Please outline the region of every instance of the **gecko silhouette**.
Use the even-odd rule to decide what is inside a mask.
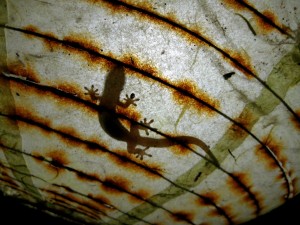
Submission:
[[[131,123],[129,131],[126,127],[124,127],[116,114],[117,106],[127,108],[131,105],[136,106],[136,101],[139,101],[132,92],[131,96],[126,95],[124,102],[120,101],[120,95],[125,83],[125,78],[124,67],[117,65],[113,69],[106,77],[104,89],[101,96],[98,93],[98,89],[94,89],[94,84],[90,88],[84,87],[87,92],[86,95],[89,95],[92,101],[100,102],[99,106],[98,114],[101,127],[108,135],[117,140],[122,141],[127,143],[127,149],[129,153],[136,154],[142,161],[144,156],[145,155],[150,157],[153,156],[145,152],[150,147],[158,147],[156,148],[168,147],[181,144],[193,144],[198,146],[204,150],[210,157],[208,160],[217,166],[219,165],[218,161],[204,142],[197,138],[189,136],[180,136],[172,138],[173,140],[166,138],[160,138],[160,139],[141,136],[139,131],[144,130],[148,136],[148,128],[154,120],[147,122],[146,118],[138,123]],[[138,146],[143,146],[143,149],[136,147]],[[107,110],[100,110],[101,107]]]

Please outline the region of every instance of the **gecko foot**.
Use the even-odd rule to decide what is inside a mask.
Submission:
[[[139,122],[143,125],[141,126],[140,126],[139,130],[144,130],[147,136],[148,134],[149,136],[149,128],[154,121],[153,119],[148,122],[147,123],[147,119],[145,117],[143,121],[141,121]],[[156,130],[155,128],[152,129]]]
[[[137,151],[134,153],[132,153],[137,155],[136,158],[140,158],[142,161],[145,154],[145,156],[153,157],[151,156],[153,155],[146,153],[147,148],[148,150],[149,148],[149,147],[146,147],[143,149],[136,148],[135,150]]]
[[[137,104],[135,102],[139,101],[141,99],[135,98],[135,94],[133,93],[132,92],[130,96],[129,97],[126,93],[126,98],[124,98],[125,102],[125,104],[127,107],[131,105],[137,106]]]
[[[83,94],[88,95],[89,95],[92,101],[94,101],[99,100],[100,96],[98,92],[98,89],[94,89],[94,85],[91,85],[91,88],[84,87],[84,88],[87,92]]]

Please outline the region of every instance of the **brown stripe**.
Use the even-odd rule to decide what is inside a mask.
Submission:
[[[288,28],[276,21],[275,16],[270,11],[266,11],[262,13],[260,12],[253,6],[247,1],[241,0],[222,0],[226,5],[233,9],[237,11],[242,11],[244,10],[249,11],[255,15],[258,19],[257,18],[258,25],[260,25],[262,29],[265,29],[270,30],[271,28],[275,29],[281,33],[282,34],[291,37],[290,33],[289,35],[290,29]]]
[[[258,199],[259,198],[258,194],[253,193],[250,189],[251,187],[251,183],[250,185],[248,180],[247,182],[246,175],[247,174],[237,173],[228,173],[228,175],[230,178],[228,181],[229,187],[231,187],[233,191],[234,190],[236,194],[241,194],[242,196],[245,192],[247,193],[247,197],[245,197],[242,199],[248,202],[252,202],[252,204],[255,209],[255,213],[256,217],[260,215],[261,209],[261,204]],[[234,181],[234,183],[231,182]],[[248,185],[248,186],[246,185],[247,183]]]
[[[292,36],[289,33],[290,29],[289,29],[283,25],[278,25],[277,26],[278,22],[276,22],[275,15],[274,15],[269,11],[265,11],[264,14],[258,11],[256,8],[252,6],[246,1],[240,0],[242,1],[239,1],[241,5],[242,5],[250,11],[252,12],[260,18],[261,18],[262,22],[266,24],[270,25],[275,28],[281,33],[290,37]]]

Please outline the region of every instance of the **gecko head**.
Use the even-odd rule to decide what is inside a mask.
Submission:
[[[120,94],[122,91],[125,84],[125,74],[123,66],[119,65],[117,65],[107,74],[105,82],[105,86],[101,96],[103,97],[101,99],[102,105],[110,106],[114,106],[119,102],[119,98]]]
[[[109,88],[111,92],[120,93],[122,90],[125,84],[125,76],[124,67],[120,65],[116,65],[109,73],[107,76],[105,83],[105,86]]]

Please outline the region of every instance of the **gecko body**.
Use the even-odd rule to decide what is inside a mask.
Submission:
[[[142,136],[140,134],[140,130],[144,130],[148,135],[148,129],[145,127],[150,125],[153,121],[152,119],[149,123],[145,118],[141,123],[147,126],[143,126],[137,123],[132,123],[129,130],[122,124],[117,116],[116,117],[117,106],[125,108],[129,107],[131,105],[136,105],[135,102],[140,100],[135,98],[134,94],[126,95],[125,102],[120,101],[120,95],[125,84],[125,77],[124,68],[121,66],[116,66],[107,76],[101,98],[97,92],[98,90],[94,90],[94,85],[89,89],[85,87],[88,92],[86,94],[90,95],[91,99],[95,101],[100,101],[99,106],[107,110],[98,110],[99,121],[102,128],[107,134],[118,141],[122,141],[127,143],[127,149],[130,154],[135,154],[142,159],[145,154],[150,157],[152,156],[145,151],[150,147],[155,147],[160,148],[174,146],[180,143],[197,145],[205,151],[209,156],[212,163],[218,166],[219,165],[217,160],[212,153],[209,148],[204,142],[197,138],[189,136],[180,136],[176,137],[171,140],[167,138],[153,138]],[[141,146],[146,147],[143,149],[139,148],[136,146]]]

